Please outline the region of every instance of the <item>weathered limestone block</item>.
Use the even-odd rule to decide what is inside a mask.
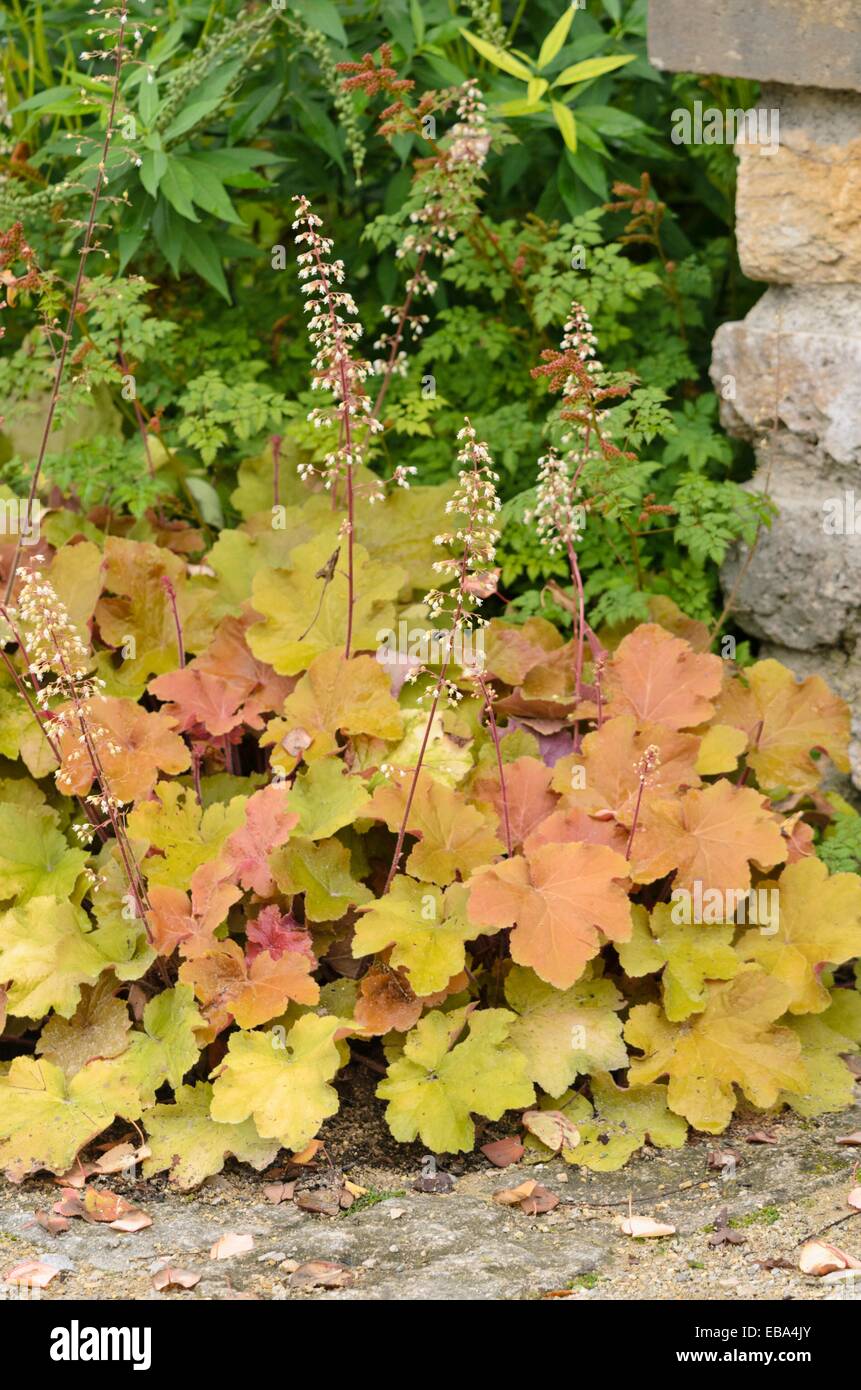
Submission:
[[[763,87],[758,107],[779,114],[779,141],[775,148],[738,143],[737,236],[741,267],[750,278],[774,283],[861,282],[861,94],[772,85]]]
[[[743,321],[723,324],[714,338],[711,374],[721,401],[721,420],[728,432],[756,443],[764,442],[784,460],[783,472],[828,476],[837,484],[861,481],[861,285],[826,285],[770,288]],[[771,433],[776,412],[777,429]]]
[[[830,517],[833,509],[825,503],[844,500],[827,478],[808,482],[772,476],[770,483],[761,469],[749,486],[768,490],[780,511],[770,530],[763,530],[752,559],[747,563],[747,549],[735,549],[725,562],[721,577],[725,593],[735,592],[733,612],[740,626],[753,636],[798,651],[811,652],[828,647],[853,647],[861,638],[861,526],[848,525],[848,534],[831,534]],[[861,686],[861,669],[855,674]]]
[[[795,85],[861,91],[861,9],[856,0],[708,0],[650,0],[648,19],[649,56],[655,68],[743,77]]]

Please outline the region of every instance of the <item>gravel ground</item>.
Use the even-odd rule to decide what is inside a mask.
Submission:
[[[132,1182],[117,1175],[93,1182],[131,1200],[152,1218],[152,1226],[132,1234],[73,1218],[67,1232],[54,1236],[34,1222],[35,1211],[48,1211],[59,1196],[57,1184],[42,1178],[0,1188],[0,1276],[23,1259],[38,1258],[62,1271],[41,1294],[42,1299],[230,1299],[240,1295],[262,1299],[530,1299],[556,1294],[579,1300],[784,1300],[835,1299],[852,1293],[846,1282],[803,1276],[797,1268],[799,1246],[815,1233],[861,1259],[861,1217],[845,1203],[860,1150],[834,1142],[861,1125],[861,1109],[816,1121],[782,1118],[766,1124],[777,1144],[749,1143],[763,1119],[738,1122],[718,1140],[699,1135],[677,1153],[646,1150],[618,1174],[586,1174],[559,1161],[495,1169],[481,1153],[438,1164],[455,1179],[447,1194],[421,1193],[412,1188],[422,1171],[423,1150],[394,1145],[367,1093],[374,1081],[361,1074],[349,1083],[342,1114],[323,1132],[332,1169],[321,1159],[302,1181],[309,1189],[335,1171],[367,1191],[352,1208],[332,1217],[301,1210],[291,1200],[274,1206],[263,1189],[292,1172],[276,1169],[261,1175],[232,1165],[193,1194],[175,1194],[163,1180]],[[492,1201],[494,1193],[534,1177],[561,1202],[546,1215],[530,1216]],[[677,1234],[647,1241],[626,1237],[617,1226],[630,1210],[675,1225]],[[315,1259],[344,1265],[343,1287],[307,1289],[297,1267]],[[167,1263],[201,1275],[194,1290],[155,1291],[152,1277]],[[225,1260],[210,1259],[211,1244],[227,1232],[253,1236],[253,1249]],[[709,1153],[718,1146],[740,1155],[734,1178],[709,1168]],[[724,1206],[738,1243],[709,1243]],[[498,1138],[506,1132],[504,1124],[489,1127],[483,1139]],[[785,1260],[791,1267],[762,1268],[770,1260]]]

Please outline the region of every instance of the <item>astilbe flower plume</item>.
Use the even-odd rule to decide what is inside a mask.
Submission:
[[[543,363],[532,369],[532,376],[546,378],[550,389],[563,395],[559,418],[573,426],[562,435],[563,454],[552,448],[539,461],[535,507],[527,518],[535,521],[539,539],[552,555],[565,552],[577,594],[575,697],[581,697],[585,642],[587,633],[584,587],[577,554],[590,504],[582,499],[581,477],[587,464],[627,457],[613,442],[606,427],[607,402],[627,395],[630,387],[625,383],[605,383],[603,365],[596,355],[597,339],[585,307],[574,301],[563,330],[560,349],[547,349],[542,353]]]

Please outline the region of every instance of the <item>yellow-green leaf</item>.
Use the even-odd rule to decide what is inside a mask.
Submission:
[[[532,75],[530,68],[504,51],[473,34],[468,29],[462,29],[461,33],[479,54],[498,68],[521,80],[528,81]]]
[[[538,68],[542,69],[554,59],[560,51],[565,43],[574,17],[574,8],[568,5],[561,16],[543,39],[538,57]]]
[[[567,106],[560,102],[552,99],[551,108],[558,127],[562,135],[567,148],[573,152],[577,151],[577,128],[576,119],[573,113]]]
[[[554,81],[553,86],[563,86],[594,79],[617,69],[633,61],[635,55],[621,55],[612,57],[601,57],[584,60],[566,68]]]

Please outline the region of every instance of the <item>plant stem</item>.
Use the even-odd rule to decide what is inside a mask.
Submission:
[[[116,45],[112,92],[101,156],[96,173],[96,178],[64,335],[56,365],[52,389],[36,462],[27,499],[26,525],[20,529],[5,590],[5,603],[10,601],[20,560],[24,534],[29,534],[32,508],[36,495],[52,428],[82,288],[87,258],[93,248],[90,243],[94,231],[118,100],[120,74],[124,53],[125,30],[127,21],[127,0],[123,0]]]

